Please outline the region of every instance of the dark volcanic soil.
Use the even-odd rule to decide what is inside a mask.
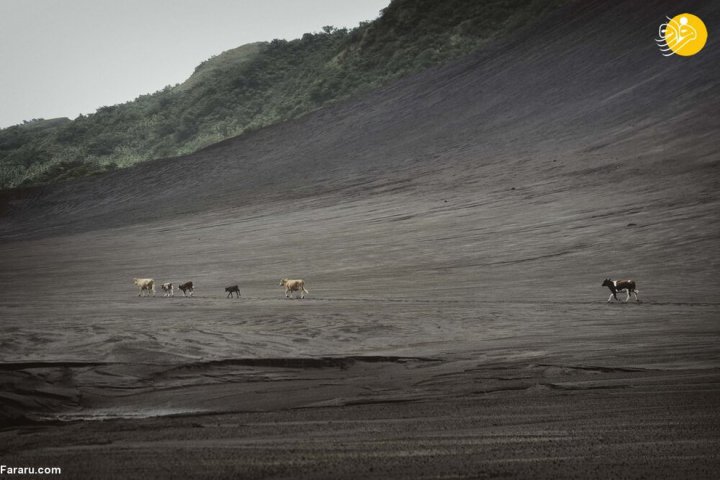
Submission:
[[[709,2],[587,2],[568,6],[549,19],[460,62],[409,78],[375,93],[290,122],[227,141],[185,158],[159,160],[101,177],[4,195],[0,212],[0,386],[0,464],[11,466],[61,466],[64,478],[496,478],[719,478],[720,470],[720,291],[718,284],[720,225],[720,48],[712,26],[720,25],[720,4]],[[706,50],[691,58],[662,58],[652,39],[661,20],[684,10],[702,17],[711,32]],[[132,277],[196,284],[195,298],[137,298]],[[609,303],[601,283],[607,276],[635,278],[642,303]],[[304,277],[311,294],[304,300],[286,300],[278,284],[281,277]],[[243,297],[226,300],[222,287],[239,283]]]

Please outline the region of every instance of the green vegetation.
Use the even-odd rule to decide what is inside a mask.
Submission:
[[[301,39],[250,44],[225,52],[202,63],[187,81],[124,104],[99,108],[96,113],[75,119],[35,120],[0,130],[0,188],[58,181],[124,167],[149,159],[184,154],[235,135],[297,117],[340,99],[381,86],[389,81],[471,52],[490,40],[540,17],[562,1],[528,0],[393,0],[377,20],[362,23],[353,30],[324,27],[322,32],[305,34]]]

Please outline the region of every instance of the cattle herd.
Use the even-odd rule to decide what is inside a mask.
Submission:
[[[296,292],[302,299],[309,291],[305,289],[305,282],[301,279],[282,279],[280,283],[285,289],[285,294],[286,298],[290,298],[291,293]],[[145,296],[156,295],[155,284],[155,280],[151,278],[134,278],[133,283],[139,289],[138,296]],[[191,297],[194,292],[194,286],[192,281],[188,281],[178,286],[185,297]],[[234,293],[236,299],[241,296],[238,285],[232,285],[225,288],[226,298],[232,298]],[[174,284],[169,282],[161,284],[161,288],[165,297],[174,297]]]
[[[626,295],[625,304],[629,301],[631,294],[634,295],[636,302],[639,302],[639,291],[634,280],[613,280],[606,278],[600,286],[608,287],[611,292],[607,302],[611,302],[614,299],[620,301],[617,296],[618,292],[626,291]],[[283,278],[279,284],[285,288],[285,295],[288,299],[293,292],[299,294],[301,299],[310,291],[305,289],[305,282],[301,279],[289,279]],[[138,296],[145,294],[149,296],[151,292],[154,297],[156,293],[155,286],[155,280],[151,278],[133,278],[134,284],[139,290]],[[194,292],[193,281],[188,281],[178,286],[185,296],[192,296]],[[232,298],[234,293],[236,299],[241,296],[238,285],[232,285],[225,288],[226,298]],[[162,283],[161,287],[165,297],[174,297],[174,288],[173,283]]]

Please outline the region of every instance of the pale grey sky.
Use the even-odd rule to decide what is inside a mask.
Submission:
[[[361,21],[375,19],[391,0],[0,0],[0,129],[33,118],[73,117],[94,112],[98,107],[121,103],[185,80],[199,63],[223,51],[251,42],[299,38],[304,32],[319,32],[324,25],[353,28]]]

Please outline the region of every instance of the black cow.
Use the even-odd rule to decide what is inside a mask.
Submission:
[[[227,287],[226,286],[225,290],[227,293],[226,299],[232,297],[233,292],[234,293],[238,296],[235,298],[239,298],[240,296],[239,286],[238,285],[235,285]]]

